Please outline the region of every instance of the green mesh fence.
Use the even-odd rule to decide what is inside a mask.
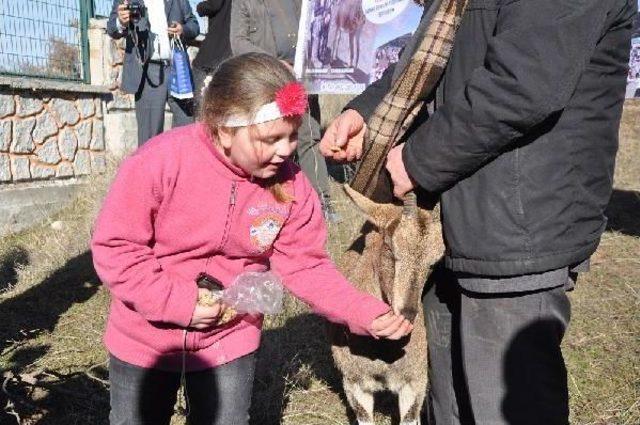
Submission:
[[[0,74],[11,75],[88,81],[88,39],[87,34],[88,20],[93,8],[92,0],[0,0]]]

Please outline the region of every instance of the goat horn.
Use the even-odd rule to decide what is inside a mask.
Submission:
[[[403,204],[403,215],[410,217],[413,217],[417,215],[417,197],[415,192],[411,191],[404,195]]]

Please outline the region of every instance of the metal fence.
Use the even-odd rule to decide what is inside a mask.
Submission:
[[[92,13],[93,5],[92,0],[0,0],[0,73],[13,75],[89,81],[88,50],[88,20]]]
[[[111,11],[112,6],[113,4],[113,0],[95,0],[95,15],[97,16],[104,17],[108,17]]]
[[[89,57],[88,26],[90,17],[107,17],[110,13],[114,0],[0,0],[0,75],[11,75],[60,79],[90,82],[89,73]],[[194,11],[199,0],[189,0]],[[201,30],[205,30],[205,21],[199,17]]]

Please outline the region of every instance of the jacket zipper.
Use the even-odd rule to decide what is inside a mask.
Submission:
[[[225,223],[225,227],[222,240],[220,245],[218,251],[222,251],[228,240],[229,236],[232,218],[235,207],[237,195],[237,182],[233,181],[232,184],[230,196],[229,201],[229,207],[227,210],[227,215]]]
[[[229,237],[232,218],[236,203],[237,197],[237,182],[233,181],[232,183],[229,201],[229,206],[227,209],[227,214],[225,224],[225,228],[223,234],[222,240],[217,250],[219,252],[221,252],[225,245]],[[199,339],[195,332],[192,332],[189,339],[190,345],[191,350],[198,350],[197,344],[198,346]],[[184,340],[184,350],[187,351],[187,339],[188,329],[185,329]]]

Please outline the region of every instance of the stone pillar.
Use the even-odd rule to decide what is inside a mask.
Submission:
[[[107,155],[117,158],[123,157],[137,148],[137,125],[135,115],[133,95],[123,93],[119,90],[121,83],[124,54],[125,39],[115,40],[111,39],[106,32],[106,19],[92,19],[90,27],[92,59],[92,84],[94,76],[110,89],[110,94],[103,103],[104,113],[105,140]]]
[[[109,47],[108,42],[108,36],[105,41],[106,31],[106,19],[90,19],[89,29],[88,33],[90,49],[90,69],[91,85],[108,85],[108,64],[106,60],[105,53]]]

